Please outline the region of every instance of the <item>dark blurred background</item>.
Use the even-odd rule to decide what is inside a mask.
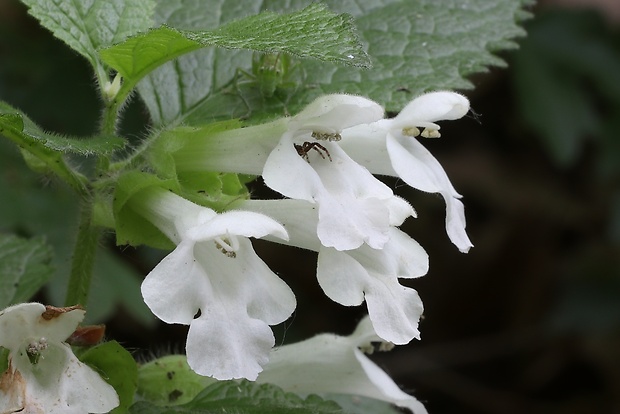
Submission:
[[[407,221],[403,228],[424,246],[431,257],[431,270],[424,278],[402,282],[417,289],[425,303],[425,317],[421,324],[422,340],[375,358],[405,390],[423,400],[431,414],[474,413],[620,413],[620,35],[620,1],[555,0],[539,2],[526,26],[528,37],[519,40],[521,49],[500,54],[510,66],[473,77],[477,89],[465,92],[476,114],[457,122],[442,124],[443,139],[423,141],[445,167],[455,186],[464,196],[469,234],[475,246],[467,256],[458,252],[443,231],[445,209],[441,198],[410,190],[397,180],[386,181],[417,208],[419,219]],[[17,0],[0,0],[0,99],[22,109],[47,130],[86,136],[96,130],[100,106],[87,62],[39,27]],[[365,308],[346,309],[325,299],[314,277],[316,254],[258,241],[256,250],[296,293],[299,303],[295,316],[277,329],[278,343],[294,342],[324,331],[349,334]],[[133,281],[128,291],[135,293],[94,317],[108,322],[108,335],[134,350],[138,358],[183,349],[185,328],[160,324],[144,310],[135,294],[139,281],[162,256],[161,252],[130,248],[114,250],[112,236],[108,242],[116,264],[103,278],[126,272]],[[0,141],[1,178],[0,231],[15,231],[27,237],[46,230],[50,222],[64,221],[37,196],[28,195],[34,188],[73,214],[76,202],[61,185],[25,170],[18,152]],[[138,140],[149,119],[138,98],[133,100],[122,123],[125,134]],[[66,266],[67,233],[51,230],[47,236],[60,253],[58,267]],[[48,288],[39,299],[56,304],[62,297],[62,288]]]

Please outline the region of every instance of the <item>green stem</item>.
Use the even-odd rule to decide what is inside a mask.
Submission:
[[[116,126],[118,118],[118,113],[120,105],[117,101],[117,99],[114,99],[106,105],[104,110],[101,129],[101,133],[104,135],[116,135]]]
[[[82,207],[78,232],[72,260],[72,265],[65,303],[67,307],[78,304],[86,306],[94,268],[96,252],[101,234],[101,229],[93,225],[93,199],[86,201]]]

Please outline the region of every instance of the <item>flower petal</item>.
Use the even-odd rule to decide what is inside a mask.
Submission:
[[[371,276],[373,283],[368,288],[365,297],[369,315],[373,325],[379,337],[395,344],[407,344],[413,339],[420,339],[420,334],[418,328],[419,321],[423,311],[422,302],[417,292],[413,289],[400,285],[397,279],[389,276],[375,274]]]
[[[210,283],[199,263],[195,259],[193,253],[195,245],[193,241],[180,242],[177,248],[162,260],[147,276],[142,283],[141,290],[145,302],[150,309],[158,318],[167,323],[177,323],[189,325],[198,311],[202,302],[201,296],[212,290]]]
[[[310,164],[300,157],[295,148],[292,134],[287,132],[281,139],[269,156],[265,164],[262,175],[266,185],[276,191],[288,197],[312,202],[317,193],[322,186],[319,178]]]
[[[388,133],[386,140],[386,145],[395,171],[400,178],[413,188],[432,193],[441,193],[446,203],[446,230],[451,240],[462,252],[466,252],[473,246],[468,237],[465,230],[465,218],[463,204],[458,200],[461,196],[456,192],[443,168],[427,149],[414,138]]]
[[[65,344],[59,344],[49,347],[45,352],[44,357],[40,358],[36,370],[30,369],[20,369],[26,383],[26,387],[29,398],[45,409],[45,413],[54,414],[60,414],[107,413],[119,404],[119,399],[114,388],[103,380],[93,369],[79,361],[72,352],[69,346]]]
[[[275,342],[269,325],[280,323],[290,316],[296,305],[294,296],[289,287],[271,271],[253,250],[250,241],[244,237],[240,237],[233,257],[219,250],[214,240],[207,240],[195,243],[191,241],[183,242],[152,271],[143,282],[142,290],[145,301],[154,314],[167,323],[190,324],[187,342],[188,363],[197,373],[221,379],[242,378],[255,379],[268,357],[269,351]],[[200,309],[200,317],[193,318]]]
[[[60,314],[49,319],[42,318],[42,314],[46,311],[46,307],[39,303],[22,303],[7,308],[0,312],[0,345],[10,350],[14,351],[20,347],[27,338],[45,338],[50,342],[62,342],[71,335],[84,317],[85,311],[81,309],[74,309]]]
[[[459,119],[465,115],[469,110],[469,102],[467,98],[457,93],[448,91],[439,91],[424,94],[416,98],[403,108],[398,115],[394,118],[392,127],[399,129],[412,126],[429,127],[436,129],[440,128],[433,123],[440,120],[452,120]]]
[[[400,230],[395,228],[391,228],[389,233],[390,241],[380,250],[372,249],[366,246],[362,246],[358,249],[346,252],[371,273],[388,274],[400,278],[416,278],[424,275],[428,272],[429,266],[429,260],[428,255],[418,242]]]
[[[426,414],[427,412],[422,404],[413,397],[401,391],[386,373],[359,351],[356,347],[365,345],[376,337],[369,323],[364,319],[354,333],[348,337],[326,334],[318,335],[308,340],[278,348],[272,351],[269,362],[256,381],[260,383],[270,383],[280,386],[285,390],[306,395],[313,393],[337,393],[363,396],[389,402],[410,409],[416,414]]]
[[[308,105],[299,113],[291,119],[291,128],[329,133],[338,133],[344,129],[352,126],[364,123],[370,123],[383,118],[384,110],[379,104],[366,98],[360,96],[341,94],[333,94],[321,96]]]
[[[234,306],[214,306],[192,322],[188,333],[186,349],[188,363],[193,371],[201,375],[210,376],[220,380],[244,378],[254,381],[269,359],[269,353],[275,342],[273,334],[269,326],[260,320],[250,318],[240,309]]]
[[[279,243],[315,251],[319,250],[321,245],[320,240],[317,238],[316,231],[318,224],[318,216],[316,204],[301,200],[288,199],[272,200],[244,200],[234,206],[244,210],[254,211],[274,218],[286,228],[290,239],[282,241],[268,236],[265,239]]]
[[[243,211],[229,211],[218,215],[202,225],[194,227],[188,231],[188,236],[194,240],[205,240],[224,235],[239,235],[239,236],[260,238],[270,234],[279,238],[284,239],[288,238],[287,232],[281,224],[269,217],[259,213]]]
[[[399,284],[397,271],[402,271],[405,266],[400,266],[401,256],[378,250],[367,249],[362,250],[342,252],[327,248],[322,248],[319,253],[317,278],[326,295],[336,302],[346,306],[353,306],[361,304],[365,300],[375,330],[380,337],[387,341],[397,344],[406,344],[414,338],[419,338],[418,323],[423,310],[422,303],[416,291]],[[427,255],[420,247],[419,252],[412,256],[419,258],[421,252],[422,269],[427,265]],[[355,260],[359,256],[364,260]]]
[[[364,301],[365,291],[368,281],[369,276],[367,270],[353,258],[345,252],[341,252],[331,248],[321,247],[319,253],[317,271],[317,277],[319,284],[327,296],[334,301],[345,306],[355,306],[359,305]]]
[[[261,370],[261,366],[267,361],[269,352],[274,343],[274,338],[269,325],[282,322],[290,316],[296,305],[295,298],[290,288],[269,269],[256,255],[248,239],[241,239],[235,258],[228,257],[210,246],[199,246],[198,260],[213,289],[206,292],[198,292],[201,300],[201,316],[191,322],[187,345],[188,362],[194,371],[202,375],[213,376],[218,379],[246,378],[253,380]],[[207,249],[216,250],[217,254],[207,253]]]

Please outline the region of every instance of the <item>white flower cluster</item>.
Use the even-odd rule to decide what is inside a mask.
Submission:
[[[190,325],[186,348],[189,366],[198,373],[220,379],[243,378],[255,380],[268,362],[274,339],[270,326],[287,320],[296,306],[295,297],[287,285],[274,274],[254,252],[248,237],[257,237],[318,251],[317,280],[327,296],[346,307],[367,302],[372,335],[385,342],[405,344],[419,337],[418,324],[423,308],[418,292],[399,283],[399,278],[416,278],[428,271],[428,257],[421,245],[397,228],[408,216],[415,216],[415,210],[372,174],[396,176],[412,187],[430,193],[439,193],[446,201],[446,233],[461,252],[467,252],[472,245],[466,234],[463,205],[440,164],[417,140],[417,136],[440,137],[439,128],[435,121],[459,119],[469,111],[469,102],[464,96],[451,92],[432,92],[416,98],[394,118],[386,120],[382,106],[366,98],[348,95],[330,95],[319,98],[295,116],[263,125],[228,131],[194,140],[174,155],[177,169],[230,172],[262,175],[267,186],[288,198],[279,200],[248,200],[236,204],[233,210],[219,214],[165,190],[150,192],[143,215],[178,246],[147,277],[141,287],[144,299],[154,314],[165,322]],[[381,376],[386,374],[369,362],[364,362],[357,351],[346,357]],[[285,358],[283,352],[273,354],[270,366],[294,360],[298,355]]]

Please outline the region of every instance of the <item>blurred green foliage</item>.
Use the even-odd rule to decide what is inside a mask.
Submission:
[[[540,14],[527,25],[528,37],[522,41],[520,50],[514,56],[512,69],[515,95],[521,115],[536,137],[540,139],[547,152],[560,167],[568,167],[574,165],[588,148],[586,144],[591,140],[596,153],[598,167],[605,173],[618,175],[620,171],[620,137],[618,133],[620,125],[620,54],[618,50],[620,40],[597,12],[554,11]]]

